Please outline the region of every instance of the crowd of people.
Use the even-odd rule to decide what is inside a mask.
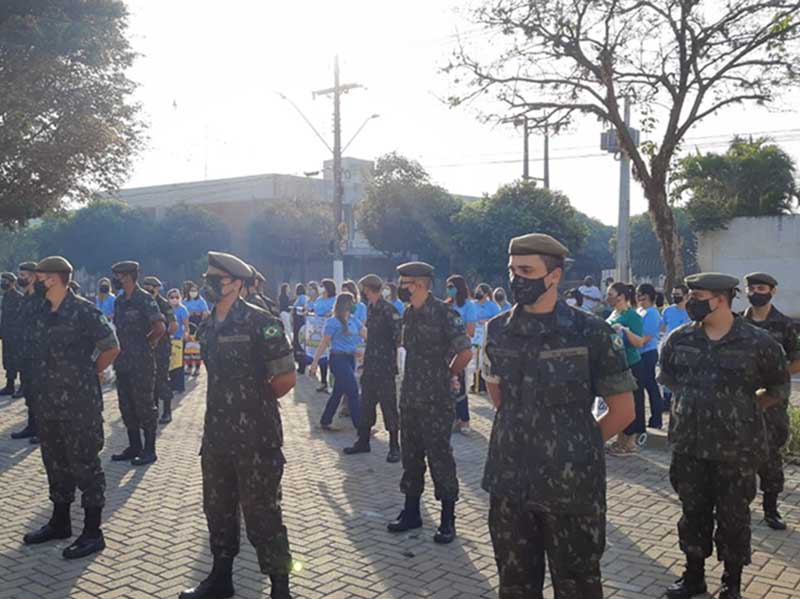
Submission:
[[[470,435],[469,393],[486,393],[496,410],[482,485],[490,495],[489,528],[498,569],[500,599],[541,596],[547,562],[557,598],[602,598],[600,562],[605,546],[605,456],[632,457],[646,438],[646,427],[661,428],[667,410],[673,454],[669,477],[683,507],[678,527],[679,546],[686,556],[686,572],[666,592],[673,599],[705,593],[704,563],[716,541],[718,557],[725,563],[721,599],[741,598],[741,573],[750,560],[750,506],[760,479],[765,519],[772,529],[785,529],[776,502],[784,484],[780,448],[787,440],[790,373],[800,371],[797,330],[772,304],[779,282],[764,272],[744,278],[751,307],[740,317],[731,308],[740,280],[717,272],[692,275],[671,290],[667,307],[653,285],[607,281],[602,292],[588,276],[581,286],[561,291],[568,249],[549,235],[533,233],[510,240],[508,269],[512,304],[505,289],[480,283],[471,289],[462,275],[448,275],[441,300],[433,294],[435,272],[426,262],[399,265],[395,284],[372,274],[337,285],[332,279],[280,287],[277,303],[263,294],[264,276],[230,253],[210,252],[202,286],[190,281],[161,295],[164,284],[155,276],[141,277],[136,261],[117,262],[89,301],[74,284],[72,264],[58,256],[21,264],[18,273],[0,274],[4,294],[0,324],[7,383],[1,394],[26,398],[29,422],[13,437],[39,440],[54,509],[47,524],[23,537],[30,546],[72,536],[70,506],[79,487],[85,514],[83,533],[62,552],[67,560],[87,556],[106,547],[101,527],[106,483],[99,457],[103,444],[101,383],[113,369],[128,445],[110,459],[142,467],[156,461],[157,424],[171,421],[171,397],[204,367],[207,373],[206,408],[201,455],[204,506],[214,564],[206,580],[180,594],[181,599],[209,599],[234,595],[232,566],[239,549],[239,514],[241,510],[262,571],[270,577],[272,599],[290,598],[291,553],[280,507],[280,485],[285,462],[279,400],[294,388],[299,373],[319,378],[318,392],[330,393],[320,419],[320,430],[331,431],[342,400],[358,437],[345,454],[368,453],[379,405],[390,440],[387,462],[402,462],[403,508],[387,530],[398,534],[423,527],[420,505],[428,469],[441,510],[433,541],[444,545],[456,539],[457,463],[450,443],[453,432]],[[478,375],[467,380],[470,363]]]

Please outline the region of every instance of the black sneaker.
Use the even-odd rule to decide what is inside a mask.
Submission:
[[[80,535],[72,544],[63,550],[62,555],[65,559],[78,559],[102,551],[106,547],[102,531],[99,531],[99,536],[87,536],[85,533]]]

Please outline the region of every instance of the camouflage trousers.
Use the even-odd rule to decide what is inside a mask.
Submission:
[[[702,559],[709,557],[712,553],[712,541],[716,544],[718,560],[746,566],[751,561],[751,533],[750,504],[756,495],[755,466],[734,463],[705,460],[674,452],[670,468],[670,480],[682,503],[682,515],[678,523],[679,547],[688,557]]]
[[[765,410],[764,415],[768,437],[769,452],[765,460],[759,467],[758,472],[761,491],[766,494],[780,494],[784,488],[784,476],[781,449],[788,441],[789,431],[788,405],[783,403]]]
[[[161,343],[155,353],[155,371],[154,394],[154,403],[158,408],[159,402],[169,402],[172,398],[172,391],[169,379],[170,352],[171,346],[167,345],[165,348]]]
[[[244,514],[247,536],[256,551],[261,571],[266,574],[289,574],[291,567],[291,559],[287,530],[282,521],[281,498],[281,482],[285,460],[280,449],[273,449],[249,453],[217,453],[204,448],[201,452],[201,459],[203,479],[203,503],[209,531],[211,552],[217,558],[233,558],[238,554],[240,546],[240,512]]]
[[[102,420],[98,418],[92,422],[80,421],[42,420],[38,423],[38,433],[41,443],[41,453],[49,484],[49,497],[53,503],[73,503],[75,496],[75,487],[82,491],[81,503],[83,507],[102,507],[105,502],[104,498],[106,481],[99,456],[104,444]]]
[[[387,431],[392,432],[398,431],[399,423],[395,377],[391,372],[379,373],[366,372],[362,375],[361,382],[362,391],[361,398],[361,419],[360,426],[364,428],[371,428],[376,424],[377,418],[376,407],[380,404],[384,424]]]
[[[445,401],[429,404],[416,405],[402,404],[400,411],[400,424],[403,473],[400,484],[400,489],[405,495],[419,496],[423,493],[427,459],[434,485],[435,496],[437,500],[458,500],[459,487],[456,471],[456,466],[450,442],[455,414],[455,406],[448,395]]]
[[[142,429],[147,432],[155,432],[157,427],[158,410],[153,401],[154,391],[154,368],[146,368],[136,371],[117,372],[117,388],[120,412],[125,427],[134,430]]]
[[[601,581],[600,562],[605,546],[605,514],[559,514],[537,511],[536,506],[528,504],[523,500],[493,494],[490,499],[489,528],[499,575],[499,599],[542,599],[545,574],[545,556],[549,564],[555,599],[602,599],[603,592]]]

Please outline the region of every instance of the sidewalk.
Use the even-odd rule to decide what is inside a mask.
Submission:
[[[485,397],[473,396],[473,436],[455,435],[453,442],[463,495],[457,507],[459,540],[447,547],[436,546],[431,539],[439,517],[429,480],[424,500],[424,529],[395,537],[385,531],[385,522],[395,517],[403,504],[398,488],[401,465],[385,463],[388,437],[382,430],[374,439],[372,455],[344,456],[340,451],[354,439],[348,418],[335,421],[345,430],[327,434],[315,429],[326,397],[314,391],[314,382],[303,376],[295,393],[282,401],[288,463],[284,480],[284,512],[294,555],[303,569],[293,577],[294,596],[301,599],[334,598],[461,598],[496,597],[496,570],[486,524],[489,499],[479,486],[493,413]],[[124,446],[125,436],[113,392],[105,394],[107,443],[102,456],[108,487],[104,529],[108,547],[102,554],[74,562],[63,561],[59,554],[68,541],[32,547],[21,545],[24,532],[45,522],[51,511],[40,450],[24,441],[11,441],[9,434],[23,425],[24,401],[0,399],[0,516],[5,524],[0,535],[0,599],[126,598],[131,599],[174,598],[184,588],[203,579],[211,563],[202,508],[199,448],[204,408],[204,377],[175,406],[174,421],[161,431],[158,463],[144,470],[110,462],[110,455]],[[677,547],[676,525],[680,509],[668,481],[668,453],[649,449],[636,457],[609,459],[609,500],[608,547],[602,564],[607,598],[661,597],[665,587],[680,575],[683,557]],[[754,501],[753,564],[745,570],[745,596],[749,599],[784,599],[800,597],[800,468],[789,468],[781,507],[790,529],[784,532],[770,531],[761,521],[760,500]],[[268,597],[269,580],[259,573],[255,557],[242,529],[242,551],[235,565],[236,598]],[[717,591],[722,568],[710,559],[709,583],[711,592]],[[80,532],[82,515],[77,501],[73,508],[73,527]]]

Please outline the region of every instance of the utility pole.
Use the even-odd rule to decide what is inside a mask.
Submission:
[[[620,163],[619,213],[618,218],[618,234],[616,258],[617,268],[617,281],[630,281],[631,271],[630,266],[630,160],[626,152],[621,152]],[[626,96],[624,100],[624,121],[626,129],[630,129],[630,99]]]
[[[528,181],[530,177],[529,176],[529,127],[527,114],[523,118],[523,167],[523,181]]]
[[[313,92],[313,97],[332,95],[334,103],[333,120],[333,132],[334,136],[333,151],[333,177],[334,189],[333,206],[335,230],[333,264],[333,277],[338,289],[340,288],[344,279],[343,257],[346,246],[348,233],[346,225],[343,221],[343,198],[344,192],[342,178],[341,116],[340,111],[341,95],[352,89],[363,87],[358,84],[340,84],[340,76],[338,54],[334,59],[334,87]]]
[[[549,157],[549,127],[547,123],[545,123],[544,130],[544,185],[545,189],[550,189],[550,180]]]

